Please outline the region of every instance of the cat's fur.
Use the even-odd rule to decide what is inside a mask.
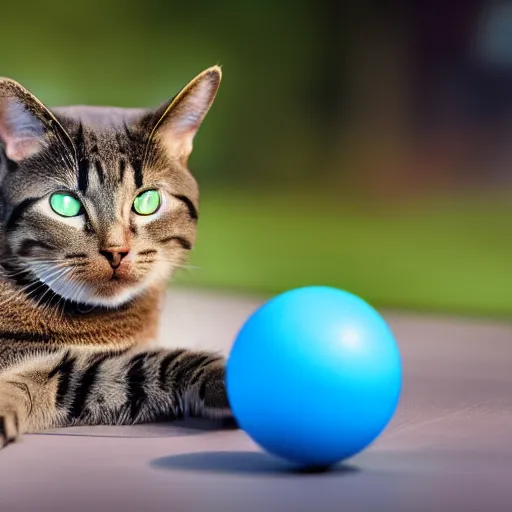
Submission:
[[[0,446],[4,446],[24,433],[71,425],[129,424],[194,415],[215,418],[231,417],[224,382],[224,360],[217,354],[197,351],[154,349],[146,345],[155,338],[161,303],[169,277],[184,262],[195,241],[198,212],[198,187],[187,166],[193,139],[215,97],[221,78],[220,68],[215,66],[198,75],[173,99],[156,110],[147,110],[89,107],[47,108],[21,85],[9,79],[0,79],[0,244]],[[51,193],[70,190],[84,204],[85,214],[71,218],[60,217],[48,206]],[[146,188],[161,190],[164,202],[156,215],[145,217],[132,212],[133,198]],[[118,259],[118,267],[111,267],[112,254]]]

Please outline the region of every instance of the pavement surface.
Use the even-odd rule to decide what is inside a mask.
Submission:
[[[512,511],[512,324],[383,312],[400,345],[404,369],[404,386],[399,408],[390,425],[377,441],[365,451],[332,471],[320,474],[303,474],[290,471],[287,464],[264,453],[241,431],[216,431],[203,424],[180,423],[122,427],[73,428],[24,437],[22,441],[0,452],[0,512],[118,511],[131,512],[258,511],[452,511]],[[178,290],[168,295],[160,336],[162,344],[206,348],[228,352],[234,337],[246,318],[260,304],[256,301],[215,294]]]

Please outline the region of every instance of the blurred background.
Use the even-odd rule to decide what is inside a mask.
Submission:
[[[126,106],[155,106],[171,97],[203,68],[220,63],[225,75],[217,100],[198,135],[190,164],[203,189],[198,242],[189,267],[179,272],[178,284],[268,296],[289,288],[312,284],[326,284],[350,290],[378,306],[470,315],[505,316],[512,312],[512,1],[463,0],[355,1],[299,0],[289,4],[267,0],[230,0],[175,2],[168,0],[88,0],[84,2],[28,1],[2,3],[0,74],[20,81],[49,106],[75,103]]]

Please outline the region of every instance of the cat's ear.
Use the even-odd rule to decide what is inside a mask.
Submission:
[[[197,76],[187,85],[167,104],[157,110],[155,117],[157,121],[151,132],[150,139],[155,140],[161,145],[169,156],[186,164],[193,147],[193,140],[198,130],[214,100],[221,81],[222,74],[220,66],[215,66],[205,70]]]
[[[14,162],[19,162],[36,154],[48,144],[49,135],[63,130],[49,110],[32,94],[17,82],[7,78],[0,78],[0,141],[7,157]]]

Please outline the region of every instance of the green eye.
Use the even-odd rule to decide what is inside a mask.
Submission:
[[[68,194],[62,193],[54,193],[50,198],[50,204],[52,209],[59,215],[66,217],[74,217],[82,213],[82,206],[79,200],[78,200],[73,196]]]
[[[159,208],[161,204],[161,198],[159,192],[155,190],[147,190],[136,197],[133,203],[133,207],[134,211],[140,215],[150,215],[155,213]]]

